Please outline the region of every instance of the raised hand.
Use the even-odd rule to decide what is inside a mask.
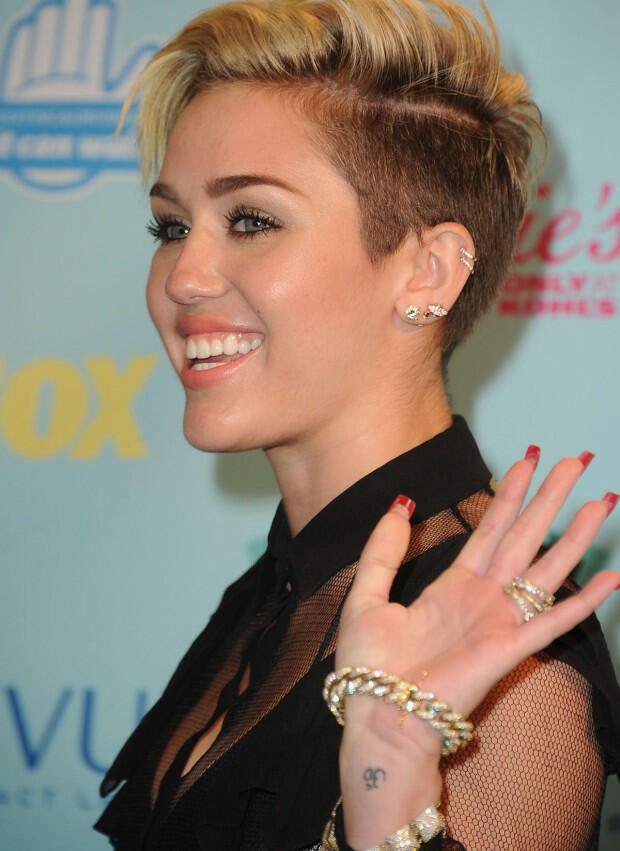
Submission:
[[[538,651],[585,618],[620,585],[620,575],[611,570],[599,573],[577,594],[525,622],[517,603],[504,592],[516,575],[553,594],[585,552],[617,499],[614,495],[585,504],[574,516],[563,536],[539,561],[532,563],[551,524],[585,466],[580,459],[567,458],[555,465],[525,509],[520,511],[536,464],[529,460],[518,461],[506,474],[487,513],[454,563],[408,607],[388,602],[389,591],[408,544],[410,529],[404,510],[397,505],[382,518],[370,537],[362,555],[355,580],[343,611],[336,656],[336,668],[359,665],[381,669],[415,683],[428,671],[423,687],[464,715],[469,715],[495,683],[526,657]],[[361,848],[373,843],[439,795],[440,783],[437,767],[441,745],[441,737],[413,715],[399,723],[398,710],[373,697],[347,697],[346,719],[341,756],[341,774],[346,820]],[[402,790],[402,815],[378,828],[376,811],[369,819],[367,797],[362,808],[357,790],[367,763],[398,779],[397,789]],[[381,816],[390,808],[382,805]]]

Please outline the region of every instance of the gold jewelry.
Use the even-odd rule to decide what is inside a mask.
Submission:
[[[410,305],[405,309],[404,314],[406,319],[414,324],[418,324],[421,319],[426,321],[441,318],[448,314],[448,310],[440,303],[434,303],[428,305],[426,309],[422,312],[418,306],[414,305]]]
[[[408,824],[398,829],[378,845],[373,846],[367,851],[417,851],[423,843],[428,842],[440,833],[444,832],[446,825],[445,818],[439,810],[439,803],[426,808]],[[333,809],[322,838],[321,851],[339,851],[335,833],[335,823],[338,808],[343,798],[340,798]]]
[[[523,616],[524,622],[527,622],[538,614],[543,613],[552,607],[555,601],[554,595],[516,575],[509,586],[504,587],[504,592],[513,598],[519,607]]]
[[[530,608],[526,600],[521,595],[518,590],[510,586],[504,587],[504,592],[508,595],[512,597],[520,608],[523,619],[526,623],[534,617],[537,613],[535,609]]]
[[[468,268],[470,274],[474,275],[474,264],[478,262],[478,258],[472,254],[463,247],[459,248],[459,259],[462,264]]]
[[[419,690],[423,681],[425,680],[428,675],[428,671],[424,670],[422,674],[418,680],[416,684],[417,689]],[[406,715],[404,712],[401,712],[401,716],[399,720],[399,726],[403,726]]]
[[[338,807],[339,807],[343,798],[340,797],[333,808],[329,819],[325,826],[319,851],[339,851],[339,847],[337,841],[335,831],[335,824]]]
[[[555,603],[555,596],[541,588],[518,576],[515,576],[511,584],[517,589],[526,591],[535,596],[544,608],[549,608]]]
[[[449,705],[436,699],[432,692],[423,692],[415,685],[383,671],[358,666],[344,668],[329,674],[326,678],[323,691],[323,697],[339,724],[344,725],[345,697],[353,695],[368,695],[382,698],[387,703],[393,704],[403,713],[412,712],[440,733],[443,739],[441,755],[445,756],[453,753],[472,739],[473,724],[451,709]]]
[[[423,314],[423,319],[436,319],[444,317],[448,314],[448,310],[444,306],[439,303],[434,303],[429,305]]]

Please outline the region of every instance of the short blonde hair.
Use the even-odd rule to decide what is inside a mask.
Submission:
[[[443,351],[446,358],[490,305],[510,265],[527,200],[532,149],[544,140],[539,111],[531,99],[523,76],[503,69],[496,30],[483,0],[486,27],[464,6],[445,0],[246,0],[211,8],[195,18],[153,57],[135,84],[124,110],[142,89],[138,115],[138,142],[145,181],[158,172],[175,122],[192,97],[216,84],[240,82],[268,85],[285,91],[316,127],[323,151],[359,195],[362,236],[371,261],[378,263],[396,249],[410,233],[418,234],[444,221],[458,221],[471,232],[480,262],[443,325]]]

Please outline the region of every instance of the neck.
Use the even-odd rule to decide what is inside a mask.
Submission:
[[[422,405],[412,402],[408,394],[404,394],[400,403],[387,407],[379,401],[372,406],[366,397],[361,408],[350,408],[337,419],[324,427],[318,435],[292,445],[283,445],[267,450],[267,456],[273,468],[281,493],[291,531],[294,536],[324,507],[337,496],[361,478],[404,452],[428,440],[451,425],[452,419],[448,402],[442,382],[419,394],[424,400]]]

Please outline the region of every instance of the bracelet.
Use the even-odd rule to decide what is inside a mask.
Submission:
[[[408,824],[391,834],[380,844],[372,846],[368,851],[416,851],[421,848],[422,844],[429,841],[439,834],[444,832],[446,825],[445,818],[439,810],[439,804],[426,808]],[[320,851],[339,851],[335,833],[335,824],[337,811],[343,798],[340,798],[332,810],[331,816],[324,830]]]
[[[444,702],[438,701],[432,692],[423,692],[415,685],[383,671],[362,667],[346,667],[328,675],[324,683],[323,696],[328,706],[340,725],[344,726],[345,697],[351,695],[368,695],[382,698],[385,702],[393,704],[404,713],[412,712],[440,733],[443,739],[441,755],[445,756],[453,753],[472,739],[473,724],[454,711]]]

